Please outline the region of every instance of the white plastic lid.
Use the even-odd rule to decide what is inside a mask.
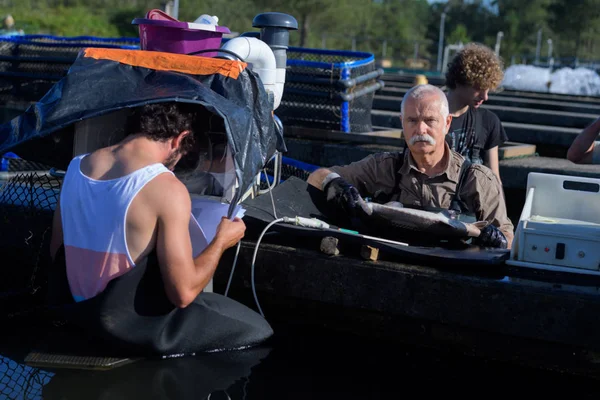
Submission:
[[[212,16],[205,14],[204,14],[200,16],[193,22],[199,24],[217,25],[219,20],[217,16]]]

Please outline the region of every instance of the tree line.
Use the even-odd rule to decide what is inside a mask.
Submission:
[[[292,14],[298,21],[300,30],[291,35],[292,45],[305,47],[354,50],[372,52],[379,59],[391,59],[395,66],[404,66],[416,58],[431,61],[434,68],[437,60],[440,27],[444,13],[444,44],[475,41],[484,43],[493,48],[500,38],[500,53],[507,64],[511,62],[532,62],[537,53],[544,60],[550,53],[556,59],[595,60],[600,46],[600,0],[453,0],[430,3],[425,0],[180,0],[179,20],[193,21],[201,14],[217,15],[220,23],[239,33],[254,30],[251,25],[253,17],[260,12],[277,11]],[[0,0],[0,15],[11,14],[15,20],[15,27],[29,34],[39,33],[66,36],[138,37],[137,27],[130,23],[134,17],[143,17],[150,8],[165,8],[165,0]]]

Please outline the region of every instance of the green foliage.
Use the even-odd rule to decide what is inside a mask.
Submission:
[[[556,32],[561,32],[560,38],[557,38],[557,42],[563,52],[576,55],[588,55],[585,46],[586,39],[593,38],[598,38],[598,24],[600,17],[600,1],[596,0],[571,0],[568,2],[556,1],[550,7],[551,14],[549,20],[550,27]]]
[[[108,22],[108,16],[103,13],[91,13],[90,10],[84,7],[64,7],[60,6],[55,8],[43,8],[35,10],[16,9],[10,11],[15,20],[15,27],[23,30],[28,33],[38,33],[65,36],[79,36],[83,35],[110,36],[117,36],[118,32],[117,28]]]
[[[447,41],[452,44],[455,43],[467,43],[471,41],[470,36],[469,38],[467,28],[464,24],[460,23],[459,23],[448,37]]]
[[[133,19],[138,18],[145,15],[147,11],[139,7],[134,7],[130,8],[118,9],[109,14],[109,20],[110,24],[114,26],[118,32],[118,36],[125,37],[133,37],[138,36],[138,27],[132,24]]]
[[[496,0],[495,3],[497,5],[502,23],[501,29],[504,33],[502,45],[503,49],[502,53],[505,57],[509,54],[518,54],[534,56],[535,52],[538,30],[542,29],[547,38],[550,33],[548,27],[549,11],[549,7],[556,0],[530,0],[526,1],[518,0]]]

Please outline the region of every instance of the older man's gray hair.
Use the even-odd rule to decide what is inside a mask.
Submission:
[[[432,95],[437,95],[437,99],[435,101],[439,103],[441,113],[444,119],[449,115],[449,107],[447,99],[445,93],[441,89],[436,86],[429,84],[421,84],[413,87],[408,91],[404,94],[401,104],[401,113],[404,114],[404,108],[405,102],[408,98],[419,99]]]

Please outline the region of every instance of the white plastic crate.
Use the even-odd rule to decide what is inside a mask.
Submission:
[[[509,265],[596,275],[600,275],[600,179],[563,175],[530,173],[528,177],[526,201],[516,230],[510,258],[505,262]]]

